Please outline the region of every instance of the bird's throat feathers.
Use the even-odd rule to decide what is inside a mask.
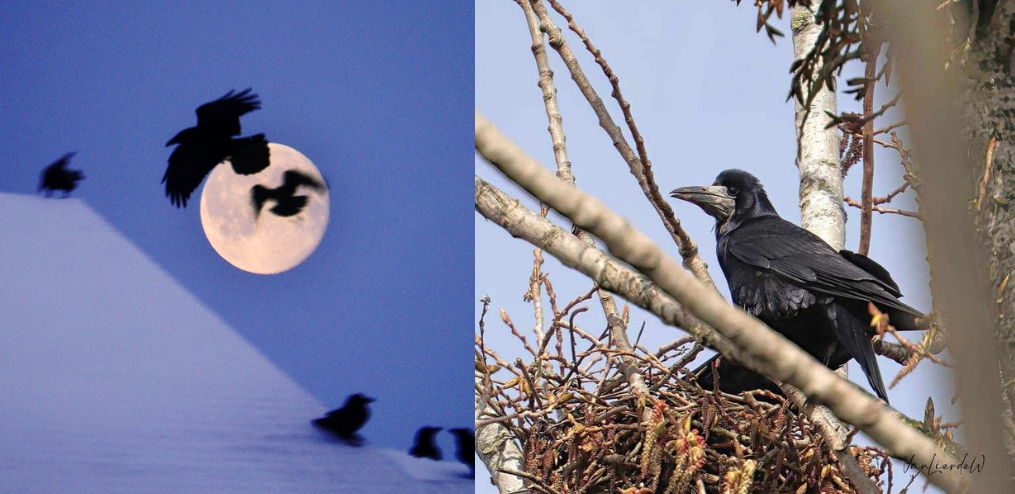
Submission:
[[[768,216],[778,216],[777,212],[772,204],[763,188],[759,186],[751,190],[743,190],[737,195],[734,213],[728,218],[717,223],[716,228],[717,238],[733,230],[745,222],[759,217]]]

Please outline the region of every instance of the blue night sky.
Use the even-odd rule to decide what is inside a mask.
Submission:
[[[92,206],[183,285],[329,408],[340,406],[347,395],[360,391],[375,397],[374,416],[363,432],[371,444],[407,450],[413,432],[421,425],[466,426],[472,423],[471,316],[473,249],[471,182],[466,165],[472,156],[473,58],[473,3],[459,0],[438,2],[176,2],[156,4],[136,2],[5,2],[0,5],[0,104],[4,117],[0,123],[0,192],[34,194],[42,168],[70,150],[78,153],[70,165],[88,175],[74,195]],[[264,132],[269,140],[292,146],[314,161],[330,184],[331,224],[319,248],[304,264],[278,276],[260,276],[237,270],[219,257],[207,242],[200,226],[197,190],[188,209],[172,208],[160,182],[171,150],[163,144],[180,130],[195,124],[194,108],[233,90],[250,87],[259,95],[264,107],[242,118],[243,136]],[[17,279],[19,273],[3,273],[7,283]]]
[[[755,31],[756,9],[747,2],[637,2],[616,9],[616,3],[603,0],[563,2],[617,74],[653,163],[656,181],[664,195],[678,186],[711,184],[721,170],[739,167],[759,176],[780,215],[799,225],[798,186],[792,102],[785,99],[790,86],[791,38],[778,38],[775,45]],[[515,3],[505,0],[476,3],[476,107],[545,167],[554,165],[544,106],[524,15]],[[680,257],[659,219],[554,51],[549,50],[569,154],[578,187],[599,199],[650,237],[675,259]],[[496,315],[504,307],[519,328],[530,328],[533,320],[532,305],[523,301],[532,267],[532,246],[476,214],[476,299],[488,294],[492,301],[485,342],[509,362],[524,351]],[[894,215],[874,215],[871,257],[887,267],[906,295],[903,301],[923,311],[931,308],[923,229],[918,221]],[[921,418],[929,394],[946,421],[960,418],[949,403],[952,393],[951,373],[941,366],[926,362],[889,392],[893,406],[912,417]],[[693,205],[673,200],[674,211],[698,246],[721,292],[728,297],[727,285],[715,256],[714,220]],[[618,103],[610,97],[610,84],[564,20],[551,10],[555,23],[564,30],[571,47],[616,121],[629,137]],[[592,282],[546,255],[543,272],[548,274],[561,304],[589,290]],[[656,317],[633,306],[630,327],[632,339],[643,322],[647,323],[641,342],[651,349],[685,334],[661,323]],[[875,196],[884,195],[902,183],[902,169],[895,154],[876,151]],[[477,156],[474,171],[536,212],[539,204]],[[859,210],[847,208],[846,248],[856,250],[859,238]],[[606,326],[601,310],[595,302],[579,319],[596,334]],[[857,166],[845,180],[846,195],[859,198],[861,174]],[[901,366],[881,357],[879,364],[887,386]],[[909,191],[892,202],[892,207],[916,210],[914,197]],[[839,95],[839,110],[861,111],[860,104],[848,95]],[[858,365],[850,362],[850,377],[864,389],[869,389]],[[862,76],[862,67],[855,65],[841,79]],[[790,33],[788,17],[773,23],[783,32]],[[876,105],[882,104],[888,91],[878,86]],[[551,218],[569,230],[570,223],[551,212]],[[877,120],[879,126],[895,121],[896,114]],[[477,318],[480,304],[473,302]]]

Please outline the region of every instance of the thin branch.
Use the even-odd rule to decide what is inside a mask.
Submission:
[[[909,182],[904,182],[904,183],[888,194],[882,197],[876,197],[872,198],[872,201],[875,205],[887,203],[894,199],[898,195],[906,191],[910,186]]]
[[[872,206],[871,210],[880,214],[897,214],[918,219],[922,219],[920,213],[911,211],[892,208],[887,208],[879,206]],[[843,199],[849,206],[862,209],[862,205],[848,196],[843,198]]]
[[[862,151],[863,167],[861,201],[860,236],[858,252],[865,256],[869,254],[871,236],[872,208],[873,204],[872,199],[874,164],[873,144],[871,140],[873,136],[873,125],[874,119],[872,114],[875,91],[875,73],[879,47],[872,49],[868,47],[865,69],[865,81],[866,87],[863,101],[864,121],[862,131]],[[861,33],[866,34],[866,30],[861,27]]]
[[[876,130],[872,132],[872,135],[878,135],[882,133],[887,133],[897,128],[907,125],[909,123],[905,120],[901,120],[903,121],[896,122],[882,128]]]

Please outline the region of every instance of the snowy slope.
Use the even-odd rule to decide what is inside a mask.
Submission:
[[[446,461],[429,466],[401,453],[367,447],[354,448],[329,441],[308,423],[327,410],[304,391],[88,207],[77,199],[55,200],[0,193],[0,209],[8,214],[0,221],[0,492],[104,493],[303,492],[410,493],[473,492],[472,480],[462,478],[464,466]]]

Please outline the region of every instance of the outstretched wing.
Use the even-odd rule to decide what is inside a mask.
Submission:
[[[175,148],[169,159],[167,168],[162,180],[165,185],[165,191],[172,204],[177,207],[186,207],[189,197],[211,171],[220,161],[203,146],[189,144],[181,144]]]
[[[251,93],[250,87],[238,93],[231,91],[214,101],[202,105],[196,109],[198,121],[197,127],[203,130],[208,135],[225,137],[239,135],[241,131],[239,117],[261,107],[261,104],[256,94]]]
[[[316,190],[320,190],[323,186],[323,184],[315,178],[296,170],[287,170],[284,174],[284,180],[283,185],[287,187],[293,187],[293,189],[301,185],[309,187]]]
[[[873,302],[884,310],[891,309],[914,316],[923,316],[920,312],[898,300],[900,293],[885,269],[864,256],[853,254],[846,256],[835,250],[814,234],[776,216],[764,216],[746,222],[738,228],[735,234],[726,238],[725,249],[740,261],[760,270],[764,274],[772,276],[813,293],[861,302]]]
[[[69,152],[51,164],[48,168],[64,168],[68,164],[70,160],[77,152]]]

